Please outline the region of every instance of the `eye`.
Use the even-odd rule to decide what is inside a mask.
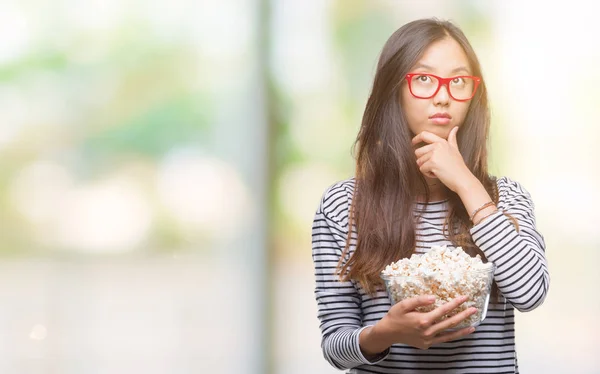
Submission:
[[[417,76],[416,78],[419,82],[423,82],[424,83],[429,81],[432,79],[429,76],[425,75],[419,75],[421,76]]]
[[[457,77],[452,80],[452,84],[457,85],[462,85],[466,82],[465,81],[462,77]]]

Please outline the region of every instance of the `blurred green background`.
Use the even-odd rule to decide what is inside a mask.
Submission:
[[[388,36],[402,24],[417,18],[434,16],[455,21],[466,32],[481,60],[492,103],[491,172],[519,180],[533,195],[539,227],[546,239],[552,282],[547,302],[534,312],[517,315],[517,348],[522,373],[599,373],[600,300],[597,296],[600,231],[597,226],[600,141],[597,92],[600,85],[600,28],[593,3],[583,0],[549,3],[506,1],[227,0],[223,1],[45,0],[4,0],[0,13],[0,263],[0,373],[232,373],[267,374],[336,373],[322,358],[313,289],[310,236],[313,214],[326,187],[353,174],[352,144],[359,126],[380,51]]]

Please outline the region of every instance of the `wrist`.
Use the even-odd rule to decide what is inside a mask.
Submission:
[[[364,329],[361,333],[359,337],[359,343],[361,350],[365,356],[369,357],[373,357],[379,355],[391,346],[393,342],[389,342],[387,334],[385,333],[385,329],[382,325],[382,319],[374,325]]]
[[[468,177],[462,178],[461,178],[458,184],[455,192],[462,198],[464,196],[469,194],[469,191],[471,191],[479,185],[481,185],[481,183],[473,174],[469,173]]]
[[[494,205],[492,206],[487,208],[483,210],[476,215],[477,218],[474,217],[472,221],[474,225],[478,225],[497,212],[498,212],[498,208]]]

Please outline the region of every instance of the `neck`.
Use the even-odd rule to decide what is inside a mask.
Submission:
[[[437,201],[446,199],[448,196],[448,190],[444,184],[440,180],[436,178],[426,178],[426,180],[430,195],[429,198],[430,201]],[[426,201],[425,190],[420,190],[417,196],[417,201],[422,202]]]

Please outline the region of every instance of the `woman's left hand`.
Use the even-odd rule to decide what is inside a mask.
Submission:
[[[469,180],[474,177],[466,165],[458,147],[456,137],[459,127],[454,127],[450,132],[447,140],[427,131],[421,132],[412,139],[413,146],[423,142],[428,144],[415,150],[415,154],[417,158],[417,163],[422,173],[428,177],[433,177],[437,178],[445,185],[454,192],[458,193],[459,187]]]

